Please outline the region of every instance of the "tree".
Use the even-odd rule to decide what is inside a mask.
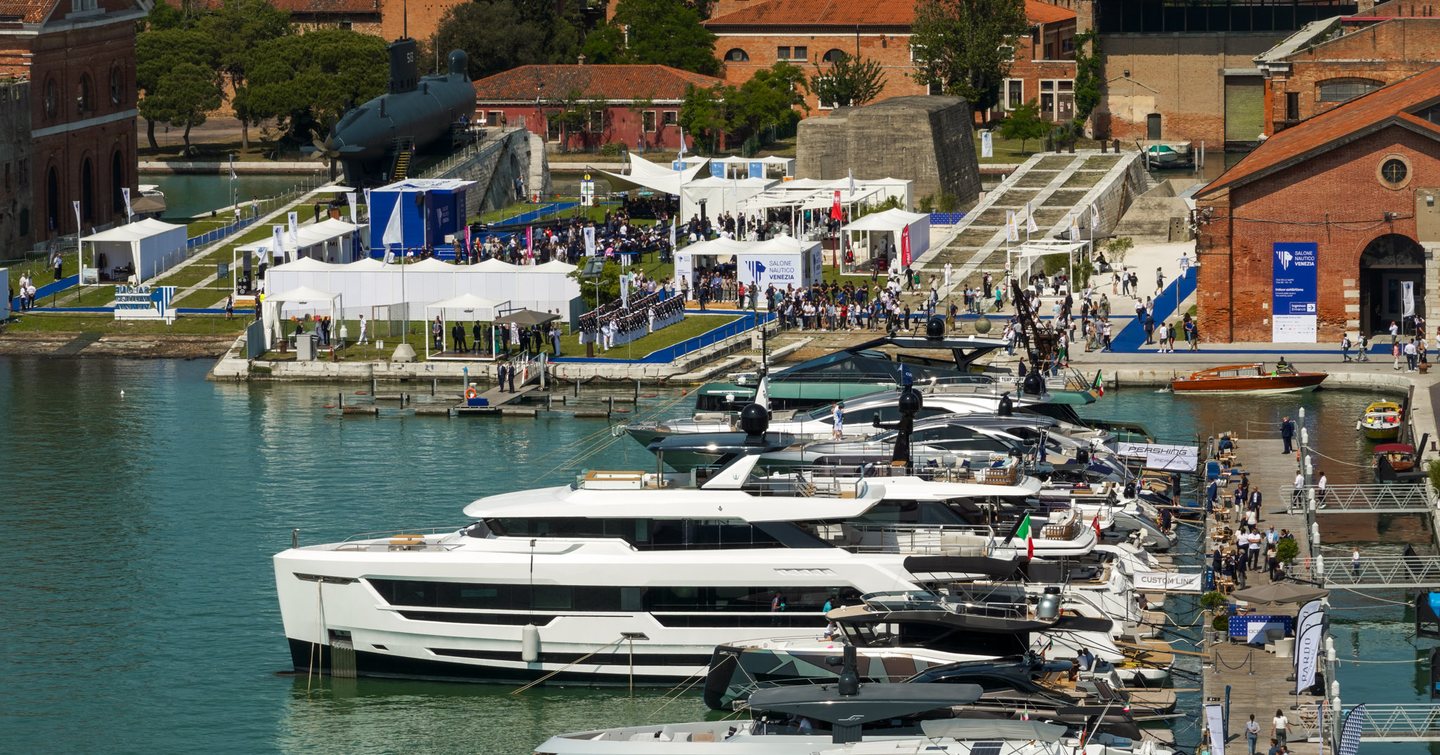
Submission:
[[[1021,139],[1021,152],[1025,152],[1025,145],[1028,140],[1043,138],[1051,128],[1050,124],[1039,117],[1038,105],[1034,99],[1011,111],[1001,126],[1000,130],[1003,137],[1007,139]]]
[[[1030,26],[1025,14],[1023,0],[917,0],[912,30],[911,45],[918,71],[913,75],[920,84],[939,87],[947,94],[963,97],[978,111],[987,111],[998,103],[1001,85],[1008,72],[1016,38],[1028,32]]]
[[[702,26],[699,12],[682,0],[618,0],[612,22],[589,33],[583,49],[588,61],[595,63],[631,63],[664,65],[709,75],[719,74],[720,65],[714,54],[715,35]]]
[[[523,65],[551,63],[573,63],[579,47],[579,31],[575,23],[567,17],[555,13],[552,4],[525,0],[478,0],[452,6],[443,16],[433,44],[442,57],[455,49],[467,51],[469,61],[469,76],[478,79]]]
[[[313,137],[327,133],[346,110],[371,99],[386,91],[388,80],[386,43],[378,37],[340,29],[324,29],[269,40],[257,48],[248,71],[250,107],[256,118],[274,118],[292,140],[308,144]]]
[[[718,136],[725,130],[725,108],[724,98],[729,88],[718,85],[707,88],[688,84],[686,88],[679,111],[678,124],[698,142],[702,140],[709,142],[711,152],[717,151]]]
[[[838,107],[860,106],[874,99],[883,90],[885,79],[882,68],[877,61],[842,54],[822,67],[817,61],[816,72],[806,84],[807,88],[823,104],[832,104]]]
[[[558,110],[546,116],[557,123],[560,129],[560,144],[562,152],[568,149],[569,136],[573,133],[581,134],[584,148],[590,146],[590,136],[595,133],[597,121],[603,134],[603,121],[606,105],[603,100],[585,98],[578,89],[572,89],[565,96]]]
[[[224,0],[223,4],[198,20],[197,27],[214,40],[218,51],[218,69],[230,89],[232,107],[242,126],[241,150],[249,151],[248,128],[259,120],[251,105],[248,91],[247,72],[256,47],[269,40],[289,35],[292,31],[288,12],[277,9],[269,0]]]
[[[1075,37],[1076,74],[1074,84],[1075,121],[1081,128],[1101,101],[1102,72],[1102,55],[1098,38],[1092,29]]]
[[[203,32],[183,25],[183,20],[173,10],[161,11],[159,3],[151,15],[157,15],[162,23],[139,34],[136,39],[137,87],[141,94],[138,105],[139,112],[147,121],[146,135],[151,149],[159,149],[154,130],[156,122],[187,126],[186,148],[188,152],[188,128],[204,122],[203,116],[198,121],[191,115],[196,108],[223,94],[216,71],[220,55],[212,38]],[[200,86],[196,68],[208,72],[213,87]],[[178,76],[174,72],[182,66],[184,71]],[[187,103],[186,96],[196,99]],[[218,107],[218,103],[204,110]]]
[[[805,105],[801,92],[805,76],[798,67],[784,62],[778,62],[771,67],[756,72],[754,76],[739,87],[724,87],[724,93],[726,130],[740,140],[758,139],[763,130],[792,125],[800,118],[794,108]]]

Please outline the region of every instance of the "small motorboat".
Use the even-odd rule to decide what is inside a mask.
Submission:
[[[1373,448],[1374,460],[1374,474],[1377,481],[1381,483],[1404,482],[1415,482],[1428,476],[1423,470],[1417,470],[1417,454],[1414,446],[1400,443],[1386,443],[1377,445]]]
[[[1390,401],[1376,401],[1368,405],[1364,411],[1361,419],[1357,424],[1357,429],[1362,431],[1368,439],[1378,441],[1392,441],[1398,438],[1402,426],[1403,410],[1397,403]]]
[[[1283,359],[1270,370],[1266,371],[1264,363],[1253,363],[1212,367],[1172,381],[1171,388],[1175,393],[1196,394],[1226,394],[1245,393],[1258,394],[1295,392],[1313,390],[1329,376],[1323,372],[1300,372]]]

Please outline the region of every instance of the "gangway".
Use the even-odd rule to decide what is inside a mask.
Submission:
[[[479,398],[484,399],[484,405],[470,406],[467,401],[454,408],[458,415],[484,415],[499,414],[505,405],[518,401],[538,390],[543,390],[545,373],[548,360],[547,354],[542,352],[534,356],[523,355],[504,363],[508,368],[518,370],[514,382],[517,389],[513,392],[501,389],[509,386],[497,386],[480,394]]]
[[[1368,556],[1362,552],[1358,561],[1339,556],[1327,558],[1323,556],[1312,559],[1297,559],[1286,572],[1294,580],[1320,585],[1328,589],[1341,588],[1357,589],[1408,588],[1440,588],[1440,556],[1416,555],[1398,555]]]
[[[1429,498],[1425,484],[1394,483],[1382,484],[1328,485],[1323,498],[1315,485],[1302,486],[1298,491],[1293,485],[1282,486],[1280,490],[1281,499],[1287,502],[1289,513],[1296,514],[1303,513],[1313,497],[1314,501],[1313,513],[1317,515],[1330,514],[1390,514],[1413,513],[1428,514],[1435,510]]]

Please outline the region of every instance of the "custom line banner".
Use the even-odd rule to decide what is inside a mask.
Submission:
[[[1134,577],[1134,588],[1139,591],[1157,592],[1198,593],[1202,592],[1202,575],[1198,573],[1163,572],[1150,571],[1148,572],[1135,572]]]

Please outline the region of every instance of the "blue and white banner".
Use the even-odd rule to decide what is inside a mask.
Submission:
[[[1297,628],[1297,636],[1295,653],[1296,657],[1295,691],[1297,695],[1314,686],[1318,667],[1321,642],[1323,634],[1323,614],[1316,614],[1309,617],[1309,625]]]
[[[1318,287],[1317,264],[1318,246],[1315,242],[1278,242],[1273,245],[1272,260],[1272,341],[1278,343],[1317,343]]]
[[[1338,746],[1338,755],[1357,755],[1361,741],[1362,729],[1366,719],[1366,705],[1362,703],[1356,706],[1345,716]]]
[[[131,319],[143,319],[173,321],[176,315],[170,303],[175,299],[176,286],[149,286],[143,285],[135,286],[121,285],[116,287],[114,316],[116,320]]]
[[[1226,738],[1224,710],[1220,704],[1208,704],[1204,706],[1205,726],[1209,733],[1212,755],[1222,755],[1225,751],[1225,742]]]

